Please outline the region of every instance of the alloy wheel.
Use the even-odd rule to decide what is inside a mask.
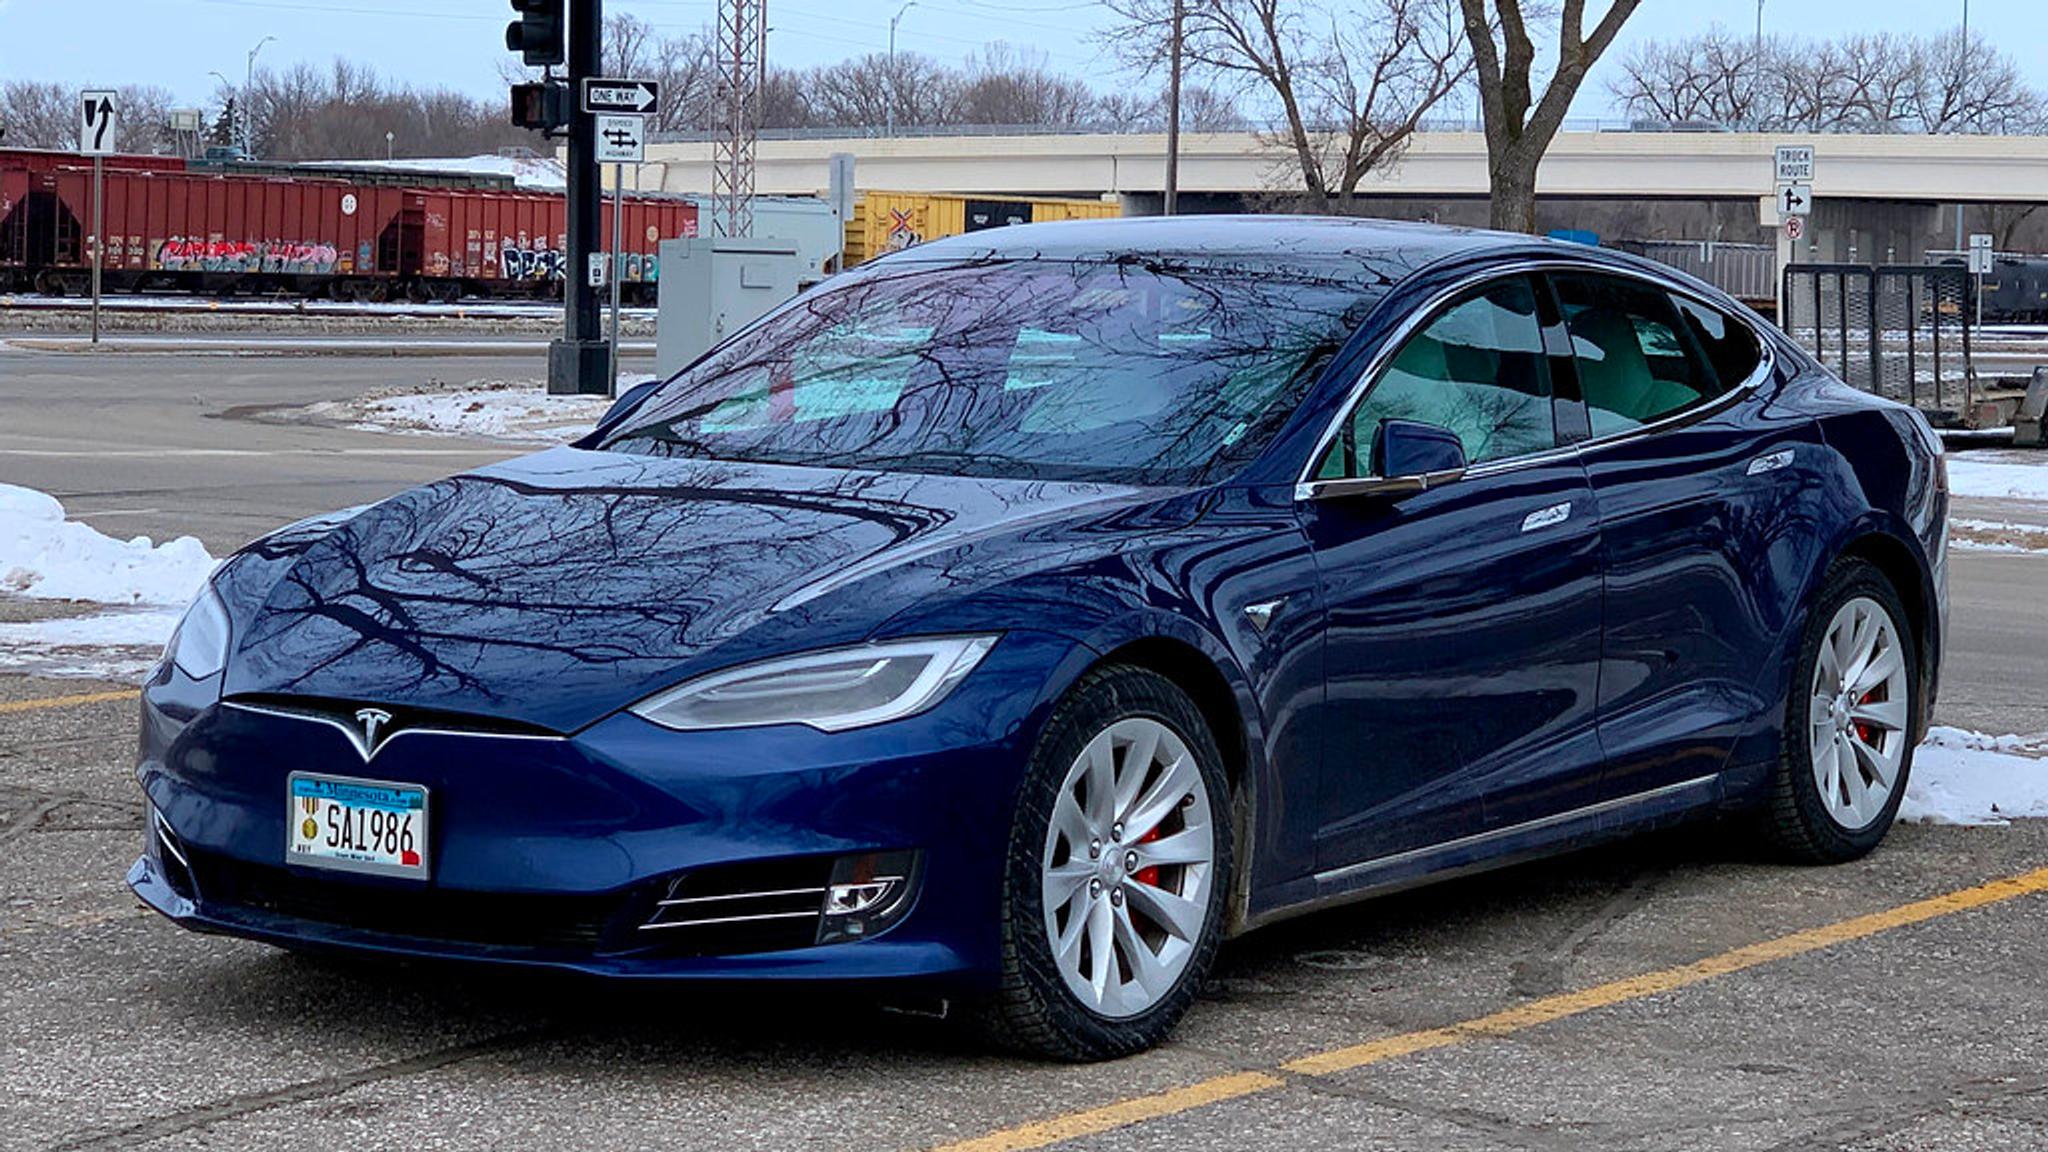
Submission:
[[[1883,814],[1898,782],[1909,736],[1908,670],[1897,628],[1889,612],[1873,598],[1859,595],[1843,604],[1835,614],[1820,645],[1813,671],[1809,717],[1810,762],[1825,813],[1841,828],[1853,832],[1869,826]]]
[[[1105,1017],[1126,1018],[1143,1013],[1172,992],[1197,949],[1207,918],[1217,850],[1214,817],[1201,770],[1186,742],[1166,724],[1143,717],[1119,720],[1094,736],[1075,759],[1058,791],[1042,857],[1044,927],[1054,960],[1069,990],[1090,1010]]]

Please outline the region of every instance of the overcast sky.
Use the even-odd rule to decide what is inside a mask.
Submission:
[[[483,96],[501,91],[502,28],[512,14],[505,0],[0,0],[0,79],[31,78],[86,85],[151,84],[164,86],[195,105],[208,102],[215,88],[211,70],[241,80],[248,50],[265,35],[278,37],[260,56],[261,65],[324,64],[338,55],[372,65],[386,77],[423,85],[443,84]],[[995,39],[1041,52],[1056,66],[1103,82],[1109,66],[1089,35],[1110,21],[1100,4],[1084,0],[917,0],[898,25],[898,49],[954,60]],[[885,48],[898,0],[770,0],[770,56],[777,63],[802,67]],[[1854,30],[1929,33],[1956,26],[1964,0],[1766,0],[1765,27],[1772,34],[1823,36]],[[2036,85],[2048,86],[2048,21],[2041,18],[2043,0],[1972,0],[1971,25],[2013,54]],[[1716,22],[1746,32],[1755,26],[1755,0],[1645,0],[1611,57],[1636,39],[1682,36]],[[610,0],[606,10],[631,12],[667,31],[691,31],[713,20],[714,0]],[[1573,114],[1587,118],[1613,115],[1602,72],[1584,88]]]

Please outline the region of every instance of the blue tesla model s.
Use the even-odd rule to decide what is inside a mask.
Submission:
[[[622,978],[875,981],[969,1002],[1014,1045],[1065,1059],[1109,1058],[1159,1042],[1191,1002],[1221,938],[1310,910],[1702,813],[1731,813],[1786,856],[1829,863],[1869,852],[1891,825],[1934,697],[1945,614],[1945,471],[1938,442],[1915,411],[1849,389],[1746,309],[1671,270],[1608,252],[1496,234],[1348,220],[1188,218],[1014,227],[927,244],[835,278],[765,317],[671,380],[630,391],[585,439],[280,530],[230,558],[186,616],[144,694],[139,771],[150,827],[128,882],[177,924],[287,945],[554,967]]]

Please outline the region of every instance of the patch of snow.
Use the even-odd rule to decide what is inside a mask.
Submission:
[[[312,162],[312,166],[405,172],[472,174],[512,176],[521,189],[562,191],[566,186],[566,172],[561,162],[551,157],[517,157],[490,154],[455,158],[394,159],[385,161],[355,160]]]
[[[1980,457],[1974,454],[1953,454],[1946,458],[1951,492],[1955,496],[2048,501],[2048,453],[2043,453],[2036,463],[2010,462],[2012,454]]]
[[[2001,826],[2019,818],[2048,818],[2048,734],[2029,736],[1994,736],[1946,727],[1934,727],[1915,753],[1913,769],[1898,818],[1907,823]]]
[[[94,603],[108,609],[91,615],[0,624],[0,668],[15,672],[139,679],[149,668],[175,628],[184,608],[198,593],[217,562],[197,539],[186,536],[158,546],[145,536],[122,542],[77,521],[67,520],[59,500],[33,489],[0,483],[0,595]]]
[[[0,483],[0,592],[45,599],[80,600],[111,604],[183,606],[192,599],[217,562],[197,539],[187,536],[157,546],[146,535],[123,541],[108,537],[84,523],[66,520],[62,504],[47,494],[28,488]]]
[[[2048,555],[2048,526],[2035,525],[1967,518],[1952,517],[1951,523],[1950,547],[1955,550],[2037,555]]]
[[[309,417],[342,422],[359,430],[419,434],[482,437],[523,442],[563,443],[587,433],[612,405],[607,397],[549,395],[542,384],[531,382],[479,381],[455,389],[371,394],[354,400],[316,403],[304,410]],[[619,386],[622,391],[653,377],[642,374],[622,374]]]

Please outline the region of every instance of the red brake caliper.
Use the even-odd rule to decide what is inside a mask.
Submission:
[[[1881,683],[1864,694],[1857,702],[1857,707],[1879,700],[1879,696],[1885,689],[1886,685]],[[1872,743],[1872,735],[1871,730],[1865,722],[1859,720],[1854,722],[1853,726],[1857,732],[1858,738],[1868,745]]]
[[[1141,869],[1134,874],[1134,878],[1137,882],[1150,886],[1158,887],[1160,879],[1158,866],[1151,866]],[[1160,828],[1156,826],[1139,839],[1138,843],[1146,843],[1155,841],[1161,838]]]

